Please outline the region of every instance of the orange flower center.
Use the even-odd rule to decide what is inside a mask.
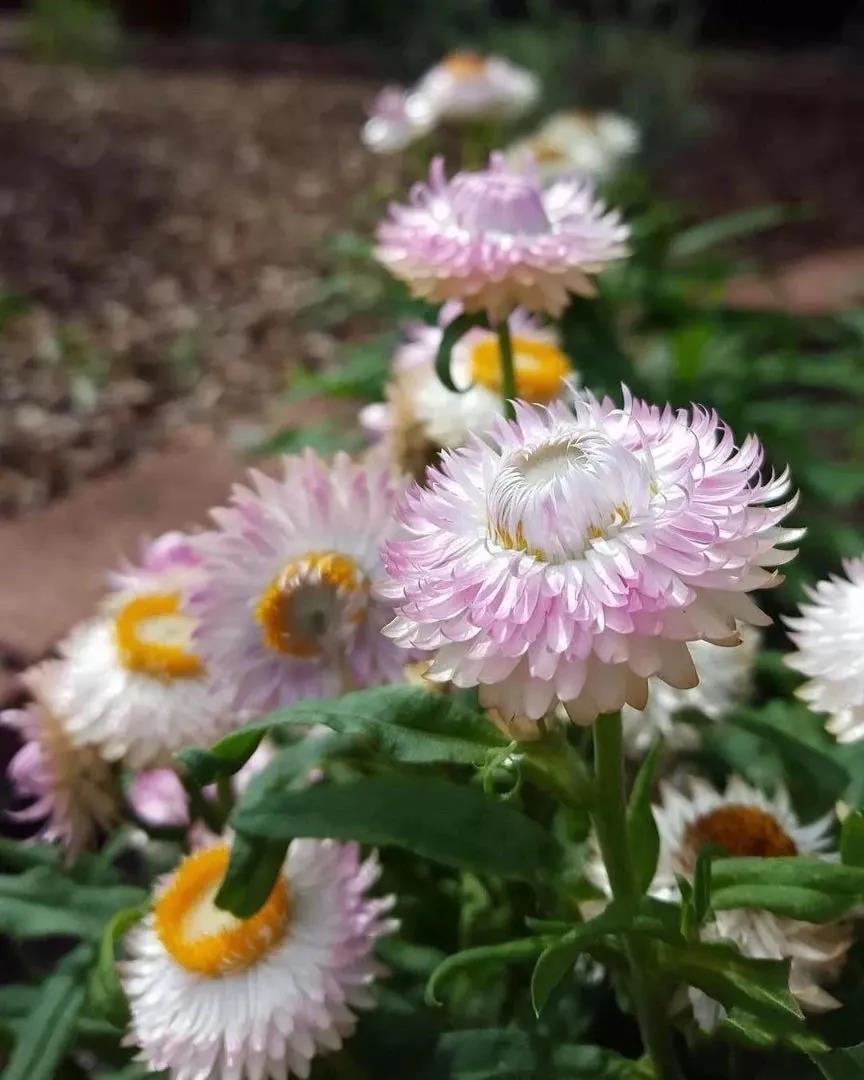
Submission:
[[[457,79],[470,79],[481,75],[485,69],[487,61],[485,57],[478,53],[467,50],[453,51],[443,59],[442,66]]]
[[[720,807],[697,819],[687,827],[686,837],[687,843],[696,850],[708,844],[714,844],[733,856],[750,856],[767,857],[792,856],[797,853],[797,846],[772,815],[757,807],[741,804],[729,804]]]
[[[513,358],[517,397],[530,403],[546,404],[560,393],[562,381],[570,371],[570,366],[566,357],[556,346],[546,341],[516,336],[513,340]],[[499,344],[494,336],[482,338],[471,350],[470,367],[472,381],[480,384],[496,394],[500,394],[502,383],[501,359]]]
[[[250,967],[278,945],[290,927],[291,900],[285,876],[280,876],[263,906],[251,918],[241,919],[216,907],[214,901],[228,866],[229,852],[227,845],[220,845],[194,853],[185,858],[154,905],[155,929],[161,943],[174,960],[187,970],[206,977],[217,977]]]
[[[179,596],[175,593],[154,593],[137,596],[126,602],[116,613],[114,619],[115,637],[121,662],[127,669],[165,680],[200,677],[204,671],[202,661],[191,650],[193,619],[181,610]]]
[[[351,635],[362,618],[366,607],[368,583],[354,559],[334,551],[316,552],[312,551],[291,562],[264,590],[255,608],[255,617],[261,626],[263,642],[272,650],[299,659],[314,658],[326,652],[328,647]]]

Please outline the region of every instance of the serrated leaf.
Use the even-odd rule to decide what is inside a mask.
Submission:
[[[761,1017],[754,1016],[736,1008],[731,1010],[723,1020],[719,1029],[721,1033],[752,1048],[767,1050],[780,1045],[786,1045],[803,1053],[818,1053],[827,1049],[825,1042],[817,1035],[804,1028],[796,1021],[791,1024],[781,1023]]]
[[[382,775],[340,784],[321,783],[300,791],[273,791],[256,798],[250,790],[235,811],[231,821],[238,832],[273,840],[287,840],[299,836],[354,840],[375,845],[404,847],[423,857],[481,873],[528,880],[554,868],[560,852],[547,830],[512,807],[484,795],[479,789],[432,778]]]
[[[842,824],[840,846],[842,862],[848,866],[864,869],[864,810],[857,809],[848,813]]]
[[[484,314],[463,312],[449,323],[444,328],[436,356],[435,368],[438,378],[447,389],[455,393],[461,393],[469,388],[456,386],[452,379],[451,368],[451,355],[454,347],[468,331],[477,327],[488,328],[488,320]]]
[[[627,825],[632,867],[636,886],[640,894],[646,892],[655,875],[660,849],[659,833],[652,809],[651,802],[654,777],[663,747],[662,740],[656,739],[642,763],[635,779],[627,809]]]
[[[800,1008],[788,989],[788,962],[761,960],[743,956],[730,944],[707,942],[690,942],[683,945],[657,944],[656,953],[659,966],[685,984],[696,987],[718,1001],[729,1011],[737,1007],[748,1013],[784,1021],[803,1018]]]
[[[340,698],[302,701],[275,711],[249,727],[240,729],[219,741],[209,753],[222,760],[233,762],[243,755],[249,756],[249,747],[269,732],[277,739],[280,733],[321,724],[339,733],[365,735],[379,752],[394,760],[412,764],[445,763],[475,764],[481,762],[488,750],[506,746],[508,742],[485,716],[450,696],[431,692],[421,687],[395,685],[352,692]]]

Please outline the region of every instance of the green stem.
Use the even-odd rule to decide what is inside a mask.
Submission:
[[[594,744],[596,788],[592,816],[614,898],[622,903],[635,905],[639,898],[632,873],[626,815],[621,716],[617,713],[600,716],[594,726]],[[663,994],[651,983],[652,960],[650,944],[634,935],[628,935],[625,942],[631,973],[631,989],[645,1048],[653,1062],[658,1080],[683,1080],[676,1058]]]
[[[509,322],[505,319],[497,326],[501,371],[501,389],[505,415],[509,419],[515,419],[515,411],[513,402],[516,397],[516,387],[512,340],[510,332]]]
[[[230,776],[220,776],[217,780],[217,803],[220,813],[225,821],[227,821],[234,807],[234,795],[231,778]]]
[[[193,820],[201,820],[209,831],[221,835],[226,825],[227,815],[222,812],[221,808],[207,798],[199,787],[189,776],[181,777],[189,801],[190,815]]]

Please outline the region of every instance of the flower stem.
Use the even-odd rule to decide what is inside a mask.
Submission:
[[[620,713],[601,715],[594,724],[595,794],[592,816],[614,898],[622,903],[635,905],[639,898],[632,871],[627,825],[622,742],[622,727]],[[650,944],[634,935],[627,935],[625,942],[631,975],[631,989],[644,1045],[654,1065],[658,1080],[684,1080],[675,1056],[671,1029],[667,1019],[664,995],[652,984],[652,960]]]
[[[516,396],[516,387],[512,340],[510,332],[509,320],[505,319],[497,325],[497,332],[501,371],[501,390],[505,416],[509,419],[515,419],[515,412],[513,401]]]

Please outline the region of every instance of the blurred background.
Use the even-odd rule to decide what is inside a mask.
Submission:
[[[857,522],[864,477],[854,457],[864,440],[853,406],[860,391],[861,289],[864,272],[864,11],[854,0],[828,0],[808,5],[738,0],[446,0],[412,5],[392,0],[3,0],[0,9],[0,555],[5,571],[0,610],[0,657],[7,676],[46,652],[61,631],[92,606],[106,568],[143,533],[197,521],[257,453],[306,445],[357,447],[356,403],[380,397],[398,319],[415,309],[368,261],[369,241],[384,203],[423,171],[409,155],[376,156],[360,139],[366,115],[382,85],[414,82],[445,53],[465,48],[504,56],[541,77],[543,101],[511,134],[516,138],[553,109],[612,110],[635,123],[640,148],[608,193],[639,225],[640,256],[614,296],[616,319],[573,348],[616,351],[621,317],[653,392],[687,400],[707,383],[742,423],[759,424],[779,458],[802,444],[800,427],[822,406],[823,447],[837,445],[840,474],[820,460],[802,480],[816,498],[836,496],[835,476],[842,475],[842,521]],[[768,368],[749,402],[751,356],[785,350],[834,357],[827,387]],[[836,526],[822,552],[826,564],[859,541]]]

